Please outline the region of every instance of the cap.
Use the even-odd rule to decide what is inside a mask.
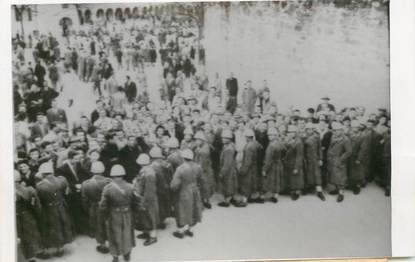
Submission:
[[[20,173],[16,170],[14,170],[14,181],[16,182],[20,182],[21,181],[21,177]]]
[[[126,174],[126,172],[123,166],[118,164],[116,164],[112,166],[110,174],[111,177],[125,176]]]
[[[139,155],[136,161],[137,164],[142,165],[149,165],[150,163],[150,158],[147,154],[143,153]]]
[[[195,139],[199,139],[206,142],[207,140],[204,133],[202,131],[198,131],[198,133],[197,131],[194,137]]]
[[[45,174],[49,174],[54,173],[54,172],[53,168],[52,163],[48,162],[46,162],[44,163],[39,166],[38,173]]]
[[[254,137],[255,135],[254,131],[251,129],[246,129],[244,132],[244,136],[247,137]]]
[[[267,132],[268,135],[278,135],[278,132],[276,128],[269,128]]]
[[[179,148],[179,143],[177,139],[178,138],[173,137],[171,138],[166,142],[166,146],[169,148]]]
[[[192,151],[193,150],[187,149],[183,149],[185,150],[181,151],[181,155],[184,159],[193,160],[194,155]]]
[[[90,172],[93,173],[97,174],[101,174],[105,172],[105,168],[104,164],[100,161],[96,161],[91,164]]]
[[[231,130],[227,129],[226,129],[222,131],[221,137],[224,138],[232,139],[233,138],[233,134]]]
[[[153,146],[149,152],[150,157],[153,158],[163,158],[162,151],[160,147],[155,146],[154,148]]]
[[[329,101],[330,99],[327,95],[321,98],[323,100]]]

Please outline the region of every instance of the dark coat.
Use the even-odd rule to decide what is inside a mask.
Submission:
[[[137,88],[135,83],[131,81],[129,83],[125,83],[124,89],[125,91],[126,96],[129,102],[133,101],[136,98],[137,94]]]
[[[263,171],[266,176],[265,182],[266,180],[265,189],[266,191],[272,193],[279,193],[281,189],[281,179],[283,176],[284,171],[283,160],[285,156],[285,147],[283,143],[279,140],[275,140],[270,142],[267,148],[265,153],[265,157]]]
[[[296,140],[290,141],[286,144],[287,151],[284,165],[285,167],[284,173],[286,178],[285,182],[289,182],[284,185],[288,186],[289,190],[293,191],[298,190],[302,190],[304,187],[304,176],[303,169],[304,153],[304,149],[303,142],[298,137]],[[293,173],[295,169],[298,173]]]
[[[209,200],[212,195],[213,195],[215,188],[215,183],[213,171],[212,167],[211,154],[211,150],[210,146],[206,143],[205,143],[200,147],[196,147],[195,152],[194,161],[200,165],[202,169],[202,181],[203,179],[202,198],[205,200]]]
[[[126,171],[126,175],[125,179],[129,182],[131,183],[133,180],[138,174],[140,170],[140,166],[136,163],[136,160],[142,151],[142,150],[139,146],[131,147],[127,145],[128,146],[126,146],[120,150],[119,155],[121,164],[123,165]]]
[[[253,140],[254,141],[247,142],[243,150],[243,154],[242,165],[240,169],[239,182],[241,194],[247,197],[256,192],[258,188],[258,172],[259,152],[262,147],[257,141]]]
[[[104,187],[101,199],[99,205],[101,211],[104,219],[107,221],[107,228],[109,247],[111,255],[115,256],[124,255],[130,253],[135,244],[134,227],[134,213],[136,212],[137,204],[137,199],[134,193],[134,189],[132,185],[124,180],[113,181]]]
[[[107,238],[106,233],[105,225],[105,221],[102,215],[99,211],[99,202],[101,198],[104,187],[110,183],[111,179],[104,177],[100,175],[94,175],[93,177],[83,182],[81,192],[84,209],[85,209],[88,215],[89,233],[90,237],[94,237],[99,244],[104,244]]]
[[[349,182],[352,184],[360,183],[364,183],[367,171],[368,151],[368,140],[364,138],[364,137],[362,134],[350,135],[351,149],[351,154],[349,162]]]
[[[42,241],[39,224],[37,219],[39,218],[41,211],[41,206],[35,189],[29,186],[27,187],[21,184],[16,186],[15,193],[16,191],[16,222],[17,236],[20,240],[21,249],[23,254],[26,258],[30,258],[34,257],[37,253],[41,251],[42,247]]]
[[[41,218],[41,231],[44,248],[59,248],[68,243],[72,242],[73,238],[73,234],[72,223],[64,196],[70,191],[69,186],[65,178],[61,176],[55,178],[53,175],[49,175],[35,185],[42,209]]]
[[[51,108],[47,110],[46,116],[48,120],[49,124],[55,124],[56,122],[60,122],[67,123],[67,118],[65,110],[61,109],[56,109],[56,110]]]
[[[338,187],[342,187],[345,186],[347,179],[347,162],[352,152],[352,148],[351,144],[350,139],[344,136],[337,140],[333,139],[329,148],[327,158],[328,156],[328,173],[329,183],[330,183]]]
[[[159,221],[162,222],[168,217],[171,217],[172,205],[171,201],[170,184],[172,178],[172,174],[170,164],[166,161],[162,159],[155,159],[151,165],[156,175],[157,194],[159,209]]]
[[[177,201],[175,205],[176,218],[176,222],[178,227],[182,227],[186,225],[190,226],[194,226],[196,223],[201,222],[202,216],[202,212],[203,208],[200,194],[200,190],[203,182],[201,177],[202,175],[202,168],[197,164],[193,162],[186,162],[179,166],[173,176],[170,186],[172,190],[177,192]]]
[[[224,146],[220,158],[220,166],[219,175],[222,180],[222,184],[223,195],[226,197],[232,196],[237,193],[238,186],[237,173],[237,165],[235,157],[236,155],[236,150],[234,145],[235,144],[231,143]]]
[[[168,161],[171,167],[172,172],[171,172],[172,174],[176,171],[177,167],[181,165],[183,162],[184,161],[179,151],[175,151],[171,153],[170,154],[167,158],[167,162]]]
[[[320,138],[314,134],[307,137],[304,142],[304,151],[305,175],[306,185],[310,186],[322,185],[322,179],[320,167],[319,163],[322,159],[322,154]]]

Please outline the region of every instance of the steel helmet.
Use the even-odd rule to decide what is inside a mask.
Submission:
[[[15,170],[14,171],[14,181],[16,182],[20,182],[21,180],[21,175],[19,171]]]
[[[276,128],[269,128],[267,132],[268,135],[278,135],[278,132]]]
[[[192,128],[190,127],[186,127],[183,133],[185,134],[192,135],[194,134]]]
[[[341,124],[337,122],[333,122],[332,125],[332,129],[335,130],[340,130],[344,128],[345,127]]]
[[[90,172],[93,173],[97,174],[101,174],[105,172],[105,168],[104,164],[100,161],[96,161],[91,164]]]
[[[194,137],[195,139],[199,139],[206,142],[207,140],[204,133],[202,131],[198,131],[195,135]]]
[[[246,129],[244,132],[244,136],[247,137],[254,137],[255,135],[254,131],[251,129]]]
[[[54,173],[54,172],[53,168],[52,163],[48,162],[46,162],[44,163],[39,166],[38,173],[43,174],[50,174]]]
[[[112,166],[110,174],[111,177],[125,176],[126,174],[126,172],[123,166],[118,164],[116,164]]]
[[[223,129],[221,136],[223,137],[221,138],[225,138],[232,139],[233,138],[233,134],[231,130],[227,129],[225,129],[224,131]]]
[[[193,150],[187,149],[183,149],[185,150],[181,151],[181,155],[184,159],[193,160],[194,155],[192,151]]]
[[[147,165],[151,164],[150,163],[150,158],[147,154],[143,153],[139,155],[136,161],[136,163],[142,166]]]
[[[292,125],[288,126],[288,127],[287,131],[290,132],[297,132],[298,128],[296,126]]]
[[[153,147],[152,147],[149,153],[150,157],[153,158],[163,158],[162,151],[160,147],[156,146],[155,146]]]
[[[178,138],[173,137],[171,138],[167,141],[166,146],[169,148],[179,148],[179,143],[177,139]]]

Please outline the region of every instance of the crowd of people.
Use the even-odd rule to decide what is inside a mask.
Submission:
[[[116,262],[121,255],[128,261],[137,236],[147,246],[157,242],[157,232],[164,229],[170,217],[175,218],[177,229],[172,235],[180,239],[193,236],[193,227],[202,220],[202,210],[213,208],[211,201],[213,194],[218,193],[221,197],[218,207],[243,207],[268,201],[274,203],[287,194],[294,202],[304,195],[314,195],[323,202],[329,193],[335,195],[337,202],[343,202],[345,189],[357,194],[370,182],[384,189],[386,197],[390,195],[390,120],[388,110],[380,108],[377,112],[369,113],[361,105],[339,109],[330,103],[330,97],[323,97],[319,105],[304,112],[292,107],[286,113],[279,110],[266,81],[257,89],[250,80],[242,85],[232,72],[226,80],[217,75],[210,80],[203,71],[205,53],[192,29],[195,25],[187,20],[164,19],[147,17],[139,20],[90,26],[61,37],[51,34],[35,37],[30,45],[18,38],[14,39],[14,54],[13,83],[15,114],[15,175],[17,232],[23,255],[30,260],[63,255],[63,247],[78,235],[87,234],[96,239],[98,252],[111,254]],[[78,105],[78,101],[69,96],[62,100],[63,93],[71,93],[78,83],[86,83],[96,96],[95,107],[92,111],[74,117],[67,112]],[[159,86],[149,86],[146,69],[159,68]],[[149,94],[152,88],[159,91],[159,101],[151,101]],[[120,72],[127,72],[125,82],[121,85],[116,78]],[[63,80],[69,74],[76,74],[75,82],[67,83]],[[135,237],[134,230],[143,232]]]

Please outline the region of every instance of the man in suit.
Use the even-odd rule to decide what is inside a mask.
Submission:
[[[57,103],[56,99],[53,99],[51,102],[51,108],[47,110],[46,115],[49,124],[56,124],[57,122],[62,123],[62,122],[66,124],[67,124],[67,119],[65,110],[61,109],[57,107]]]
[[[43,138],[48,132],[49,131],[49,127],[48,123],[44,120],[45,117],[43,113],[42,112],[38,112],[36,117],[37,121],[35,122],[31,128],[31,135],[32,137],[36,137],[39,136]]]
[[[126,78],[127,79],[124,85],[124,90],[128,100],[130,102],[134,101],[137,95],[137,88],[135,82],[131,81],[130,76],[127,75]]]
[[[226,110],[232,112],[230,113],[234,113],[236,109],[237,105],[238,87],[238,82],[236,78],[234,76],[232,72],[231,71],[230,76],[226,81],[226,87],[228,91],[228,97],[229,95],[228,101],[226,106]]]
[[[250,115],[252,115],[255,111],[257,96],[255,89],[252,86],[252,81],[250,80],[248,80],[245,85],[245,87],[242,95],[242,99],[243,107],[244,111],[248,113]]]

